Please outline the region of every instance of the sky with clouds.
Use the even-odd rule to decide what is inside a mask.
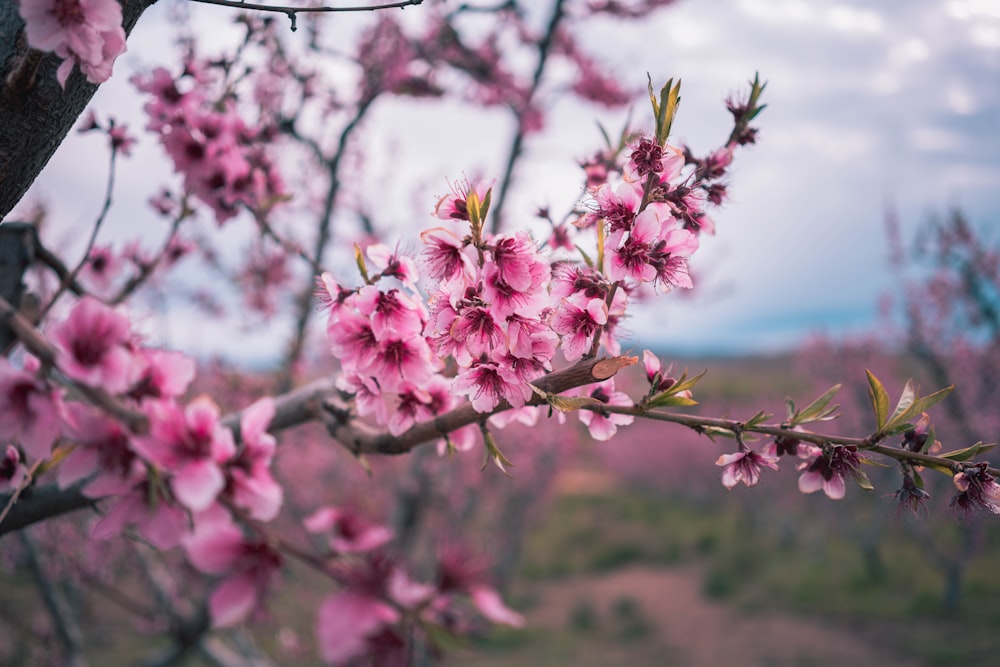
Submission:
[[[725,139],[730,120],[722,101],[758,73],[767,81],[758,145],[738,154],[731,179],[732,202],[716,216],[718,236],[706,238],[693,263],[697,286],[691,295],[671,295],[631,319],[634,338],[678,353],[773,352],[789,348],[810,333],[843,334],[876,326],[879,298],[893,287],[883,218],[888,207],[898,211],[904,235],[912,240],[931,217],[959,206],[983,229],[1000,225],[1000,0],[886,0],[882,2],[815,0],[683,0],[640,25],[606,20],[581,35],[581,41],[631,88],[642,93],[648,71],[655,82],[683,78],[681,109],[674,125],[674,138],[705,152]],[[499,174],[511,130],[510,119],[500,113],[474,112],[460,106],[385,104],[369,122],[388,129],[370,137],[374,173],[388,173],[397,165],[414,165],[396,197],[387,196],[385,182],[368,184],[368,198],[394,199],[383,213],[402,230],[425,224],[435,196],[446,192],[446,180],[463,173]],[[561,211],[578,193],[580,177],[574,163],[600,145],[594,119],[617,129],[626,115],[552,99],[554,121],[543,135],[531,138],[508,211],[521,211],[527,219],[542,204]],[[68,229],[90,222],[99,208],[105,168],[94,138],[73,136],[60,150],[33,192],[50,203],[53,218]],[[121,67],[95,98],[95,109],[142,124],[139,100],[127,83],[128,71],[158,64],[157,55],[170,51],[163,1],[140,21]],[[266,356],[288,326],[280,322],[206,338],[194,310],[158,324],[172,344],[202,353],[224,350],[246,359]],[[158,148],[147,138],[130,165],[122,169],[108,235],[125,234],[151,219],[143,203],[169,170]],[[214,7],[195,15],[219,37],[230,18]],[[649,113],[640,93],[631,117],[643,123]]]

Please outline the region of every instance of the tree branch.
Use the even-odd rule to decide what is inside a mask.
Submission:
[[[42,54],[29,48],[23,36],[24,25],[15,0],[0,0],[0,220],[4,219],[20,200],[64,139],[99,87],[87,81],[76,67],[63,89],[59,86],[55,75],[60,59],[51,54]],[[141,15],[156,0],[120,0],[123,14],[123,24],[126,34],[130,33]]]

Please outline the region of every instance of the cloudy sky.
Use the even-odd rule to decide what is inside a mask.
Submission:
[[[768,352],[786,349],[810,333],[846,334],[876,325],[879,298],[893,287],[883,221],[888,207],[898,210],[904,234],[912,240],[929,219],[960,205],[982,229],[1000,224],[1000,0],[886,0],[882,2],[813,0],[682,0],[641,25],[609,21],[593,27],[581,41],[631,88],[642,91],[648,71],[655,81],[683,78],[682,106],[674,127],[675,138],[703,151],[714,148],[728,132],[729,117],[721,101],[758,73],[768,82],[759,145],[738,155],[731,181],[732,202],[716,216],[718,236],[706,239],[694,262],[697,285],[690,298],[669,297],[631,321],[636,339],[666,346],[676,353]],[[369,122],[406,130],[371,136],[373,152],[389,155],[393,164],[417,165],[386,215],[412,230],[415,189],[433,190],[417,200],[419,225],[447,181],[463,172],[499,173],[511,127],[503,114],[472,114],[469,109],[428,106],[406,109],[387,104]],[[549,132],[528,142],[526,161],[508,209],[529,216],[542,204],[559,211],[573,200],[580,181],[573,163],[599,145],[594,119],[619,128],[626,114],[609,114],[593,107],[554,102]],[[103,158],[95,158],[96,138],[74,137],[62,147],[33,193],[51,203],[53,219],[68,228],[93,220],[103,187]],[[169,3],[160,3],[139,24],[122,65],[94,100],[97,111],[119,115],[140,128],[139,101],[126,82],[129,70],[157,64],[170,39],[163,22]],[[137,224],[153,224],[142,203],[160,180],[165,158],[148,138],[121,177],[108,235],[130,233]],[[214,342],[201,335],[196,314],[179,313],[172,323],[161,322],[173,344],[204,353],[221,348],[249,359],[268,354],[284,325],[277,323]],[[195,16],[218,39],[230,17],[214,6]],[[642,123],[648,111],[640,97],[631,117]],[[386,198],[385,187],[371,187]]]

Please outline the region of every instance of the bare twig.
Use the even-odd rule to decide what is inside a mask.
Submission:
[[[545,34],[537,44],[538,52],[538,59],[529,90],[524,103],[525,107],[522,113],[517,114],[517,126],[506,165],[504,175],[500,182],[500,191],[493,205],[493,215],[491,223],[491,232],[496,233],[500,230],[502,223],[502,213],[512,179],[515,167],[522,153],[525,132],[524,127],[525,116],[540,85],[545,70],[555,37],[564,16],[564,0],[557,0]]]
[[[19,537],[26,556],[29,568],[41,594],[56,631],[67,657],[65,663],[71,667],[85,667],[87,663],[82,654],[82,633],[78,622],[64,598],[52,583],[42,567],[36,542],[29,531],[21,531]]]

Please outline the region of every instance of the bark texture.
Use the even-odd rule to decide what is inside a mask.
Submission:
[[[14,0],[0,0],[0,116],[0,222],[4,219],[20,200],[64,139],[99,87],[91,83],[75,68],[63,90],[54,75],[61,59],[51,54],[43,54],[28,48],[23,32],[24,24]],[[156,0],[120,0],[123,10],[123,22],[126,34],[130,33],[141,14]]]

